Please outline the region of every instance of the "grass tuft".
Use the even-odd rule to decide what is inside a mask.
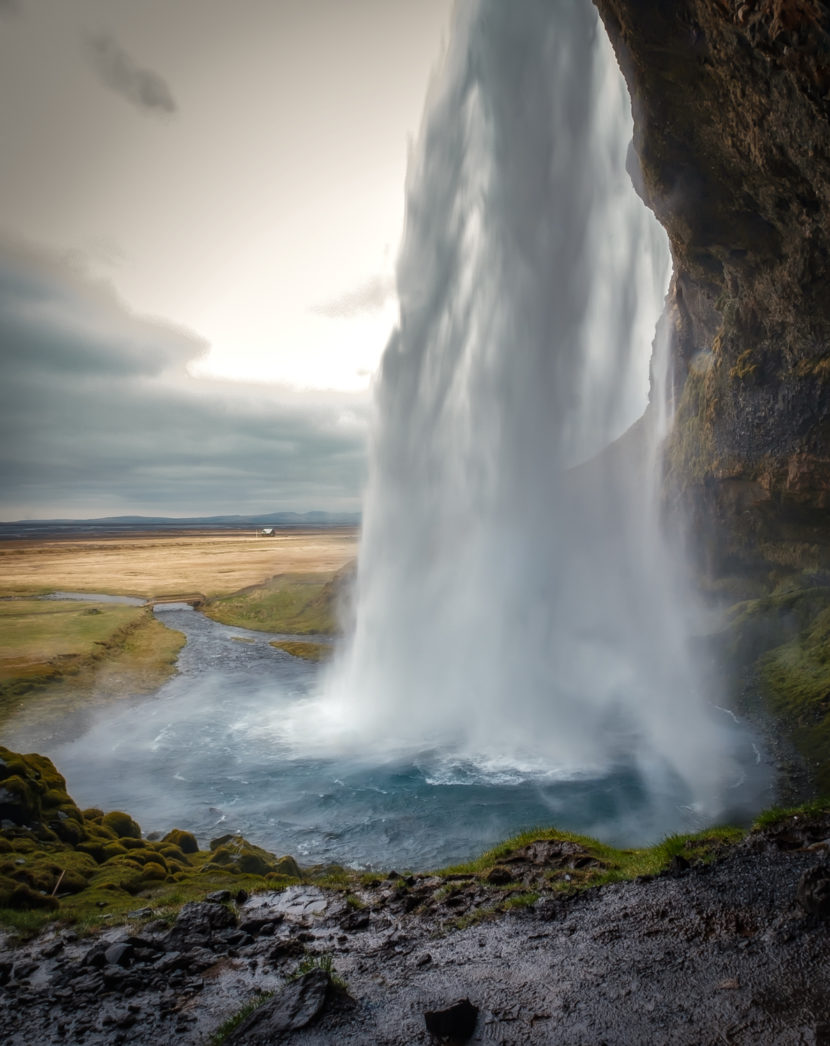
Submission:
[[[273,996],[275,992],[263,992],[258,994],[241,1007],[237,1012],[227,1019],[223,1023],[211,1037],[208,1042],[208,1046],[221,1046],[232,1032],[249,1016],[258,1009]]]

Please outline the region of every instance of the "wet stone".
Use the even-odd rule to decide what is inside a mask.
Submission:
[[[355,932],[368,928],[370,921],[370,916],[368,911],[364,910],[356,910],[347,914],[339,920],[339,925],[342,930],[349,932]]]
[[[478,1014],[478,1008],[471,1003],[469,999],[465,998],[442,1010],[424,1012],[424,1016],[427,1029],[432,1035],[440,1040],[449,1040],[464,1041],[470,1038],[474,1032]]]
[[[256,936],[273,935],[277,926],[284,921],[284,915],[281,913],[272,913],[272,914],[243,917],[239,924],[239,930],[251,935]]]
[[[323,1012],[331,991],[331,979],[324,970],[313,970],[291,983],[242,1022],[226,1040],[228,1046],[246,1044],[264,1044],[272,1042],[285,1033],[302,1029],[313,1023]]]
[[[222,890],[215,891],[205,896],[205,901],[218,904],[227,904],[232,900],[232,896],[229,890],[224,889]]]
[[[171,951],[161,956],[154,965],[155,969],[161,972],[166,972],[187,966],[188,958],[184,953],[177,951]]]
[[[796,900],[805,913],[814,917],[824,919],[830,916],[830,866],[824,865],[819,865],[804,872],[799,881],[796,892]]]
[[[104,953],[104,959],[107,964],[125,967],[132,962],[134,949],[131,944],[125,942],[113,943]]]

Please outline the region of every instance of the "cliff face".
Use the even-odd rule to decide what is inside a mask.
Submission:
[[[690,514],[704,562],[713,575],[784,572],[830,566],[830,176],[830,7],[815,0],[595,0],[632,94],[641,193],[669,233],[675,268],[668,313],[673,325],[677,419],[668,454],[668,489],[672,500]]]

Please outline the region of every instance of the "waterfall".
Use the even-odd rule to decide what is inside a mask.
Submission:
[[[629,99],[609,44],[589,0],[470,0],[459,5],[444,65],[432,83],[419,140],[411,156],[406,191],[406,227],[396,275],[401,317],[384,354],[376,388],[376,413],[358,569],[354,629],[326,677],[322,716],[339,744],[389,754],[431,752],[486,772],[598,777],[621,765],[633,768],[656,803],[714,813],[731,759],[702,694],[688,649],[681,574],[658,520],[659,445],[667,423],[668,345],[652,341],[669,279],[666,236],[635,194],[625,167],[632,131]]]

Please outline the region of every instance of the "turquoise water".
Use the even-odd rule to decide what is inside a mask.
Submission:
[[[317,668],[268,645],[273,636],[217,624],[187,606],[157,608],[160,618],[189,637],[179,661],[180,673],[152,697],[110,707],[78,739],[48,751],[66,777],[69,790],[79,805],[128,810],[148,833],[178,827],[194,831],[203,846],[218,835],[238,831],[257,844],[307,863],[334,861],[357,867],[427,869],[466,859],[527,827],[556,825],[624,843],[644,843],[670,832],[703,826],[700,812],[688,807],[679,781],[657,794],[638,769],[623,760],[604,771],[563,776],[555,767],[529,769],[461,758],[441,748],[392,754],[379,748],[357,754],[339,754],[330,737],[322,752],[307,741],[315,735]],[[765,781],[749,736],[728,719],[746,776],[729,799],[737,810],[760,804],[757,793]]]

